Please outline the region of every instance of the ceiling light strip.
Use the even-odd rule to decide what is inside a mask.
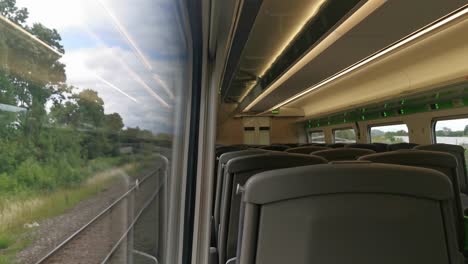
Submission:
[[[389,47],[359,62],[331,77],[284,101],[276,105],[266,112],[270,111],[272,109],[276,109],[290,103],[307,94],[339,78],[368,64],[373,61],[382,57],[389,53],[394,51],[399,48],[437,29],[438,29],[447,24],[468,14],[468,5],[465,6],[446,17],[416,32],[403,39]]]
[[[346,33],[353,28],[363,20],[386,2],[386,0],[375,0],[373,1],[369,1],[362,5],[362,7],[357,10],[347,19],[313,48],[309,52],[293,65],[264,91],[260,95],[247,105],[247,107],[242,111],[247,112],[254,106],[281,85],[293,75],[295,74],[307,64],[314,59]]]

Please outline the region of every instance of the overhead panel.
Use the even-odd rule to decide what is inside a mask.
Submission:
[[[334,75],[361,60],[379,51],[438,19],[467,4],[465,0],[430,1],[422,0],[409,1],[405,0],[388,1],[328,48],[267,96],[252,107],[252,112],[262,112],[270,109],[281,102]],[[263,92],[262,87],[257,87],[251,91],[251,95],[244,101],[243,106],[247,105]]]
[[[242,54],[234,76],[230,81],[223,83],[222,97],[231,101],[240,101],[245,98],[252,87],[257,84],[265,87],[284,72],[290,65],[304,54],[312,45],[318,41],[331,29],[351,10],[359,3],[366,1],[354,0],[343,1],[335,0],[299,0],[295,1],[273,0],[264,0],[261,8],[257,16]]]

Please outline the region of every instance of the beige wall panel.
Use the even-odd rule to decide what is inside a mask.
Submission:
[[[217,136],[216,143],[219,144],[227,145],[238,144],[243,144],[243,126],[242,119],[238,118],[231,118],[227,119],[217,127]]]

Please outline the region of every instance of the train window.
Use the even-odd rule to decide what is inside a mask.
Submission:
[[[468,149],[468,118],[463,118],[461,119],[439,120],[435,122],[434,129],[435,143],[443,143],[456,145],[460,145]]]
[[[190,101],[191,39],[181,15],[181,1],[153,0],[140,0],[137,5],[127,0],[70,1],[48,0],[0,0],[0,263],[128,263],[153,263],[155,258],[161,263],[171,263],[161,259],[167,236],[168,201],[174,202],[167,182],[179,181],[183,174],[178,172],[182,162],[182,154],[174,146],[185,146],[186,108]]]
[[[356,134],[354,129],[352,128],[347,128],[345,129],[337,129],[333,131],[334,138],[334,142],[337,143],[355,143],[356,141]]]
[[[374,143],[385,143],[389,144],[398,143],[409,142],[408,128],[406,124],[396,124],[394,125],[373,126],[370,128],[371,142]]]
[[[309,142],[312,143],[325,143],[325,136],[323,131],[312,131],[310,132],[309,133]]]

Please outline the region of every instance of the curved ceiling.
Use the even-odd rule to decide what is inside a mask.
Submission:
[[[467,4],[467,0],[450,0],[438,1],[416,0],[392,0],[385,3],[333,43],[331,45],[275,89],[270,91],[268,87],[255,86],[240,104],[240,111],[246,108],[251,112],[264,112],[285,100],[330,77],[346,68],[386,47],[451,12]],[[235,83],[230,84],[236,88],[231,91],[237,91],[230,95],[234,100],[239,100],[243,92],[251,86],[255,77],[261,75],[263,69],[278,50],[279,42],[274,45],[261,45],[265,43],[271,43],[278,35],[278,40],[286,39],[286,31],[278,26],[279,17],[260,13],[255,20],[249,39],[244,48],[238,69],[247,72],[246,81],[250,78],[250,82],[240,87],[235,87]],[[267,6],[277,6],[284,10],[288,8],[302,15],[307,12],[299,12],[313,7],[313,4],[320,5],[317,1],[292,1],[264,0],[260,12],[267,12],[263,8]],[[300,25],[299,19],[288,21],[287,26]],[[256,99],[259,95],[262,100]]]

